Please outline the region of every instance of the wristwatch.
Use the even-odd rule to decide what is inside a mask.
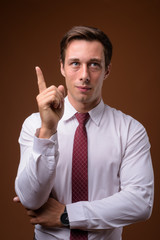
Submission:
[[[60,219],[61,223],[66,227],[69,227],[70,225],[68,215],[66,208],[66,206],[64,210],[64,211],[61,216]]]

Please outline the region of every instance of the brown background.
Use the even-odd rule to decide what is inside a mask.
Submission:
[[[159,108],[159,92],[160,88],[159,79],[160,34],[159,30],[160,26],[160,7],[159,0],[98,0],[64,1],[34,0],[8,1],[1,1],[0,9],[1,38],[0,50],[1,59],[0,70],[1,108],[0,112],[1,116],[1,180],[1,195],[0,238],[9,240],[13,239],[20,240],[27,240],[32,239],[33,233],[33,227],[30,225],[24,209],[18,204],[13,203],[12,200],[15,194],[14,189],[14,181],[19,161],[19,147],[17,142],[21,126],[25,118],[33,112],[37,111],[35,96],[37,95],[37,89],[36,78],[34,68],[37,65],[41,66],[44,72],[48,85],[64,83],[59,71],[59,42],[64,33],[74,25],[86,25],[98,27],[107,33],[113,43],[114,48],[112,64],[113,64],[111,75],[104,83],[103,94],[104,101],[108,104],[132,116],[138,120],[146,127],[152,147],[152,155],[155,174],[155,202],[152,217],[145,223],[139,223],[126,227],[123,234],[124,240],[143,240],[160,239],[160,193],[159,189],[160,181],[159,173],[160,169],[159,154],[159,136],[160,132],[159,123],[160,119]]]

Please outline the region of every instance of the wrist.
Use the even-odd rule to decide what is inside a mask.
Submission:
[[[63,213],[62,213],[60,217],[60,221],[62,225],[62,226],[67,227],[71,226],[70,225],[69,219],[66,207],[66,205]]]
[[[56,133],[57,129],[56,128],[54,129],[48,129],[41,127],[40,129],[38,138],[44,138],[49,139],[52,135]]]

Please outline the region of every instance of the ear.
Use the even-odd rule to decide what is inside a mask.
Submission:
[[[106,79],[109,75],[111,71],[112,64],[110,63],[107,68],[105,74],[104,79]]]
[[[61,59],[60,61],[60,67],[61,73],[65,78],[65,74],[64,65]]]

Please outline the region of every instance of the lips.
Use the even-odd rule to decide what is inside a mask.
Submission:
[[[77,89],[81,91],[82,92],[86,92],[90,90],[91,90],[91,88],[87,86],[77,86]]]

